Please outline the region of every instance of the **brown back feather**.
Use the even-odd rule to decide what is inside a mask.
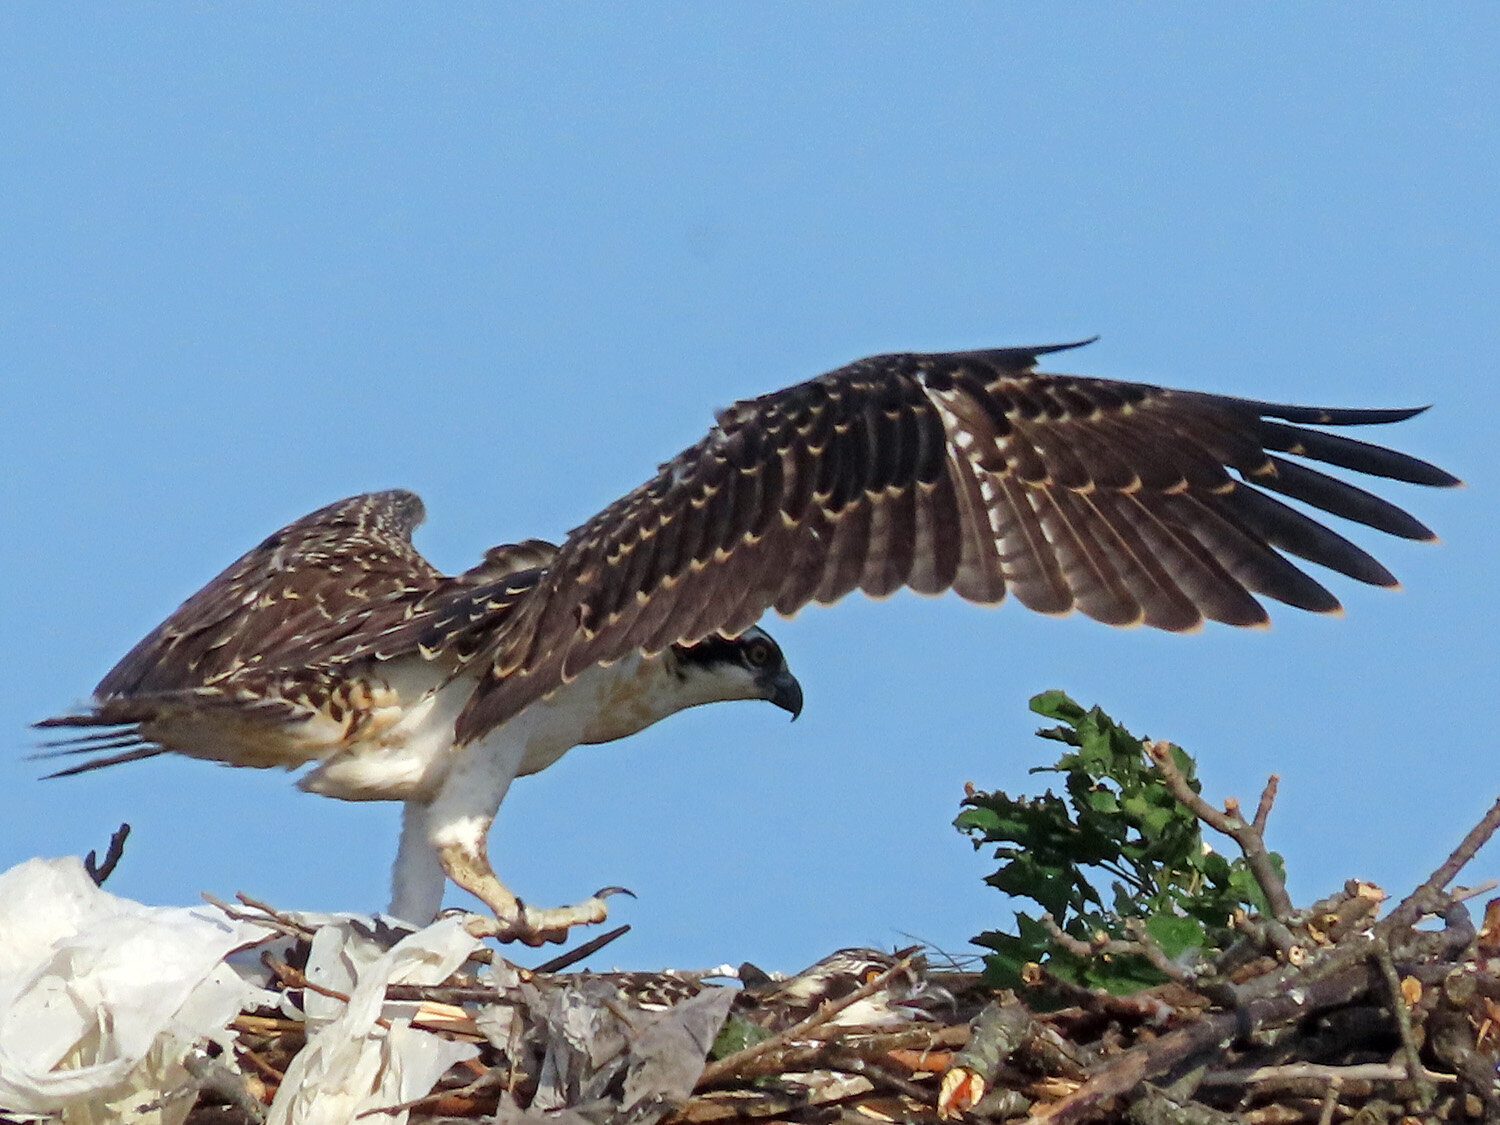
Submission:
[[[361,495],[331,504],[296,521],[267,538],[207,584],[131,650],[99,683],[97,698],[151,694],[207,686],[244,671],[303,667],[334,656],[350,637],[380,626],[383,617],[399,619],[413,599],[440,586],[443,577],[411,546],[411,534],[425,515],[420,499],[411,492],[396,490]]]

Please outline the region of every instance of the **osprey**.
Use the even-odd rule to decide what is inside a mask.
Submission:
[[[103,752],[63,775],[170,751],[242,766],[314,766],[299,785],[341,799],[405,802],[391,912],[424,922],[440,907],[445,874],[491,909],[484,932],[536,944],[605,917],[608,888],[574,907],[527,908],[496,877],[487,858],[486,833],[513,778],[548,767],[572,746],[622,738],[684,708],[718,700],[766,699],[797,715],[803,695],[774,641],[755,624],[769,608],[788,616],[810,602],[831,603],[856,589],[880,598],[902,587],[994,605],[1010,593],[1027,608],[1054,615],[1076,610],[1110,625],[1192,630],[1206,619],[1244,627],[1267,623],[1260,595],[1309,611],[1337,612],[1339,601],[1289,555],[1376,586],[1397,582],[1367,551],[1278,497],[1406,539],[1433,539],[1427,527],[1393,504],[1307,464],[1311,462],[1434,487],[1460,483],[1441,469],[1405,454],[1313,428],[1402,421],[1425,409],[1330,409],[1294,406],[1035,370],[1038,357],[1079,344],[952,353],[877,355],[722,411],[706,437],[662,466],[654,477],[571,532],[559,547],[536,539],[492,548],[478,567],[457,576],[440,575],[410,544],[423,507],[411,492],[370,493],[325,507],[277,532],[208,584],[140,643],[98,684],[88,711],[45,720],[41,727],[99,727],[53,753]]]

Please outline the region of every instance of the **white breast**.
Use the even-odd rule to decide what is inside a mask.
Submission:
[[[394,661],[379,670],[401,713],[377,732],[343,746],[298,782],[304,790],[347,800],[394,800],[431,799],[449,773],[455,752],[501,759],[522,775],[535,773],[553,764],[574,745],[608,741],[637,732],[677,708],[662,696],[667,678],[660,661],[631,656],[610,666],[592,667],[464,750],[456,751],[453,745],[455,721],[477,686],[477,672],[468,671],[449,681],[435,685],[433,666],[416,658]]]

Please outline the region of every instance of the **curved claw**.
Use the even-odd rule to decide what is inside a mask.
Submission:
[[[572,926],[601,923],[607,919],[606,897],[618,893],[634,895],[625,888],[607,886],[583,902],[574,905],[554,908],[530,908],[519,899],[515,899],[513,909],[492,917],[473,915],[465,923],[465,928],[476,937],[492,937],[501,942],[517,941],[532,947],[565,941]]]
[[[574,905],[552,908],[530,908],[501,883],[496,876],[482,847],[469,842],[460,841],[438,845],[438,858],[445,871],[456,884],[478,897],[493,913],[492,917],[472,916],[464,923],[467,930],[476,937],[493,937],[502,942],[519,941],[531,946],[565,941],[572,926],[606,921],[608,909],[604,900],[612,894],[632,892],[616,886],[605,887],[585,901]]]
[[[638,897],[635,893],[627,888],[615,885],[611,885],[602,888],[593,893],[592,898],[603,900],[608,897],[619,894],[627,895],[632,898]]]

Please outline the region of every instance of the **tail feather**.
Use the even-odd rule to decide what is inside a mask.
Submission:
[[[106,697],[92,701],[87,710],[52,717],[35,722],[32,727],[41,729],[62,728],[121,727],[135,726],[156,719],[170,709],[190,708],[197,709],[210,705],[218,693],[197,689],[149,693],[129,697]]]
[[[102,710],[50,717],[33,723],[33,728],[50,728],[65,727],[69,728],[103,726],[120,726],[130,721],[106,713]]]
[[[202,707],[211,700],[203,691],[188,690],[145,694],[130,698],[106,698],[94,701],[89,710],[51,717],[34,723],[35,729],[86,731],[90,732],[41,741],[37,752],[28,756],[28,760],[44,760],[87,754],[104,754],[44,776],[51,778],[69,776],[167,753],[164,748],[141,733],[141,725],[161,718],[166,713],[186,707]]]
[[[133,731],[122,731],[113,734],[109,739],[61,740],[40,744],[46,748],[27,756],[27,760],[43,760],[126,748],[145,744],[149,741]]]
[[[152,757],[168,752],[155,743],[141,743],[137,748],[106,757],[92,759],[46,775],[43,779],[60,778],[84,773],[110,766]],[[38,755],[42,757],[51,755]]]
[[[133,733],[126,728],[129,724],[113,724],[110,728],[90,734],[43,740],[36,744],[42,748],[63,747],[76,747],[82,750],[91,745],[107,744],[117,739]],[[64,725],[55,723],[49,725],[58,726]],[[42,726],[39,722],[34,726]],[[49,755],[33,755],[37,757]]]
[[[276,694],[282,683],[273,676],[263,681],[243,677],[231,683],[134,695],[97,697],[83,710],[42,720],[32,725],[61,736],[40,741],[31,760],[91,756],[48,777],[68,776],[171,752],[239,766],[295,768],[333,748],[341,731],[334,722],[329,744],[303,745],[299,727],[320,713],[306,699]]]
[[[139,720],[129,720],[107,714],[103,708],[95,712],[55,717],[32,724],[39,728],[108,728],[72,737],[52,739],[40,742],[38,751],[27,756],[27,760],[41,761],[87,754],[99,756],[44,776],[50,778],[74,775],[105,767],[155,756],[166,752],[160,745],[144,737],[139,730]]]

